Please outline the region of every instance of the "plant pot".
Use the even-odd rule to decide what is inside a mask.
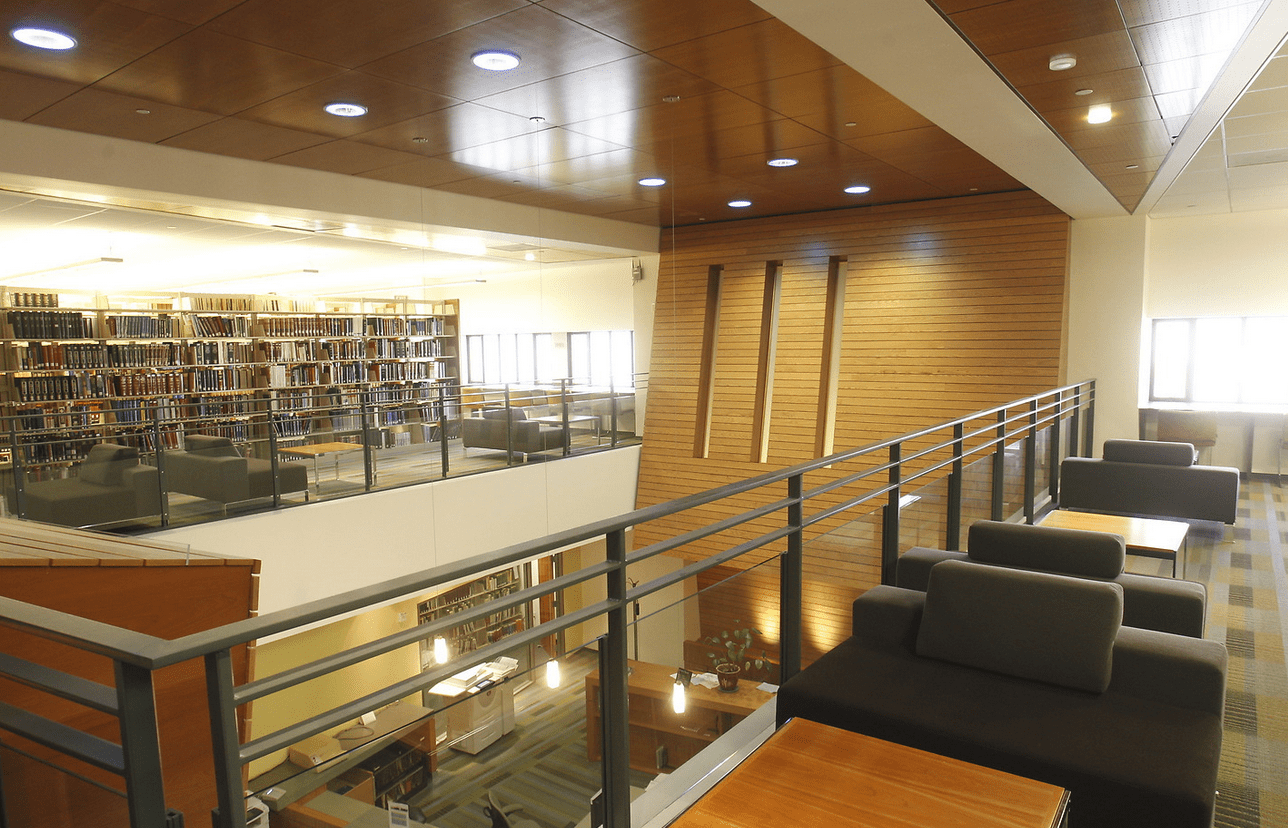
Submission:
[[[739,665],[730,663],[723,663],[715,666],[715,670],[719,683],[719,688],[721,692],[736,692],[741,668]]]

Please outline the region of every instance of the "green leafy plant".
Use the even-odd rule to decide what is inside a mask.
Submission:
[[[749,670],[753,668],[762,669],[769,663],[767,653],[763,648],[758,656],[752,653],[749,657],[747,652],[751,647],[753,634],[759,635],[761,631],[750,627],[739,627],[740,621],[735,619],[734,628],[703,638],[702,642],[713,649],[706,654],[715,668],[723,664],[730,664]]]

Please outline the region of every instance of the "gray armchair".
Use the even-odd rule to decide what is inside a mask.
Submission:
[[[562,428],[528,420],[525,411],[519,408],[494,408],[481,410],[478,416],[465,418],[463,422],[462,443],[464,448],[484,448],[521,454],[525,456],[539,452],[563,448],[566,444],[566,436]],[[509,428],[509,436],[507,439],[507,424]]]
[[[167,482],[170,490],[226,504],[256,498],[272,497],[273,492],[272,469],[271,461],[243,457],[229,438],[196,434],[185,436],[185,450],[166,454]],[[281,493],[308,491],[308,469],[303,463],[278,462]]]
[[[160,514],[161,506],[158,470],[154,467],[141,464],[139,450],[135,447],[106,443],[93,446],[73,477],[28,483],[25,489],[26,517],[33,520],[69,526],[81,526],[101,524]]]

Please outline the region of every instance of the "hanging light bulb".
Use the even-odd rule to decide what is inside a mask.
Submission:
[[[433,644],[434,658],[436,663],[440,665],[446,663],[449,658],[447,643],[442,636],[436,636]]]
[[[676,714],[684,714],[686,707],[686,693],[684,685],[677,679],[673,686],[672,697],[672,705],[673,709]]]
[[[560,664],[557,660],[552,659],[546,663],[546,682],[548,687],[552,689],[559,687],[561,682]]]

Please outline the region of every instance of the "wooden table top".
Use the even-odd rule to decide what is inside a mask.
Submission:
[[[330,453],[362,449],[361,445],[344,442],[329,442],[325,443],[310,444],[279,449],[279,453],[310,457],[320,456]]]
[[[780,828],[784,824],[825,826],[835,828],[1051,828],[1060,824],[1067,801],[1067,791],[1058,787],[798,718],[791,720],[673,823],[673,828]]]
[[[1037,522],[1039,526],[1104,532],[1122,535],[1128,549],[1178,553],[1183,545],[1189,527],[1186,522],[1064,510],[1054,510]]]
[[[741,679],[736,692],[728,693],[692,684],[686,691],[691,707],[747,716],[771,700],[774,695],[758,688],[760,681]],[[676,668],[672,666],[629,660],[628,664],[632,669],[628,682],[629,693],[667,700],[671,698]],[[598,672],[591,672],[586,679],[587,687],[596,692],[599,685]]]

